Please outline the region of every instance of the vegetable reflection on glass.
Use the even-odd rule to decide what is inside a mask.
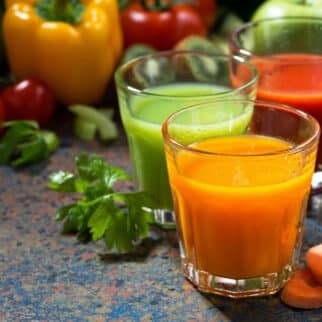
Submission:
[[[180,40],[187,36],[195,34],[205,36],[207,32],[207,28],[198,11],[190,5],[180,4],[175,4],[171,1],[159,0],[143,0],[141,1],[135,1],[131,2],[122,9],[121,14],[121,21],[124,39],[124,44],[126,48],[136,43],[140,43],[149,45],[159,50],[167,50],[172,48]]]
[[[83,1],[75,0],[71,1],[61,0],[36,0],[22,1],[8,0],[3,22],[4,43],[7,52],[9,68],[13,75],[18,79],[31,76],[36,77],[48,84],[55,94],[58,100],[65,104],[81,103],[86,104],[94,104],[99,102],[102,98],[107,85],[111,78],[122,51],[122,38],[117,1],[113,0],[91,0]]]

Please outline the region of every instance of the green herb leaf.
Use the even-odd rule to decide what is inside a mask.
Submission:
[[[20,156],[11,162],[11,165],[18,167],[27,164],[35,163],[39,161],[48,157],[49,153],[46,143],[42,136],[41,136],[37,133],[33,135],[33,136],[29,141],[16,145],[16,149],[20,155]]]
[[[54,173],[49,176],[48,188],[60,192],[79,193],[79,198],[74,204],[65,206],[59,209],[56,214],[56,220],[64,222],[63,232],[76,232],[78,240],[85,241],[103,239],[108,249],[115,249],[121,253],[130,251],[138,240],[148,236],[149,232],[149,225],[154,222],[154,216],[148,211],[147,207],[154,207],[154,200],[146,193],[142,191],[136,192],[122,192],[114,190],[114,184],[119,181],[128,181],[131,179],[127,172],[121,168],[112,165],[105,162],[103,158],[94,154],[81,153],[75,159],[77,174],[61,171]]]
[[[147,235],[149,231],[145,230],[150,227],[145,223],[154,223],[154,218],[152,214],[147,208],[154,208],[153,202],[149,195],[144,192],[140,191],[139,192],[123,193],[115,193],[113,196],[116,202],[124,203],[127,207],[127,216],[128,230],[133,229],[133,236],[138,235]]]
[[[64,220],[69,214],[69,211],[75,206],[73,203],[72,205],[64,206],[66,207],[61,207],[56,213],[55,219],[58,221]]]
[[[106,200],[102,201],[92,215],[88,223],[91,232],[93,237],[93,240],[97,240],[103,237],[103,236],[105,232],[108,228],[110,224],[113,219],[113,213],[117,212],[118,210],[111,199],[104,199]]]
[[[76,192],[77,190],[76,186],[77,186],[76,182],[77,180],[73,174],[69,172],[59,171],[55,173],[54,173],[49,176],[50,182],[48,185],[49,188],[60,192]]]
[[[0,141],[0,164],[8,164],[12,166],[17,167],[38,162],[48,158],[51,153],[59,146],[59,140],[57,136],[54,132],[46,131],[40,131],[37,122],[23,120],[21,121],[17,121],[5,122],[3,125],[5,132]]]
[[[69,205],[65,207],[63,207],[57,211],[55,219],[58,221],[65,219],[63,230],[64,233],[75,233],[79,231],[79,225],[78,227],[79,217],[79,213],[76,209],[77,206],[73,204],[74,205]]]
[[[116,248],[120,253],[125,252],[132,250],[134,246],[134,242],[138,240],[132,234],[132,232],[127,229],[127,218],[121,210],[119,210],[114,213],[113,219],[110,223],[105,235],[105,242],[109,249],[113,249]]]

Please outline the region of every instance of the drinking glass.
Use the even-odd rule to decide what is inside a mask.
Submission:
[[[242,58],[233,56],[193,51],[167,51],[141,57],[130,61],[120,66],[115,74],[115,79],[121,118],[128,139],[133,177],[138,189],[149,192],[154,198],[156,202],[156,208],[152,210],[156,221],[166,228],[174,228],[175,224],[173,220],[173,206],[168,179],[161,130],[161,123],[174,111],[193,102],[207,101],[211,99],[227,96],[255,97],[256,93],[257,73],[256,69]]]
[[[322,18],[306,17],[281,17],[279,18],[265,19],[252,22],[246,23],[235,30],[231,35],[229,42],[230,52],[235,55],[239,55],[247,59],[255,65],[259,72],[259,76],[257,98],[285,104],[298,108],[312,115],[322,124]],[[317,164],[322,163],[322,140],[318,151]]]
[[[297,267],[300,253],[307,202],[310,191],[310,185],[315,163],[320,130],[318,122],[311,116],[302,111],[284,105],[262,101],[236,99],[232,100],[224,99],[205,102],[181,109],[167,118],[162,127],[168,171],[175,212],[182,265],[185,276],[201,291],[236,298],[273,294],[279,290]],[[244,128],[243,132],[236,133],[235,127]],[[225,118],[221,118],[223,109],[226,111]],[[283,127],[291,122],[292,126]]]

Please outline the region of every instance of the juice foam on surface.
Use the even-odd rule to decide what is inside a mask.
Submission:
[[[284,151],[291,148],[291,144],[284,141],[262,136],[253,136],[244,135],[231,138],[225,137],[205,140],[190,146],[201,151],[206,151],[218,154],[215,160],[210,156],[203,157],[189,153],[181,153],[177,160],[180,164],[181,170],[184,175],[196,181],[221,186],[235,187],[244,186],[253,187],[253,186],[274,184],[288,180],[299,172],[294,172],[294,168],[300,169],[301,161],[298,156],[277,156],[273,153]],[[247,156],[251,156],[257,160],[250,162]],[[199,165],[202,161],[202,166]]]
[[[166,85],[152,87],[145,91],[143,91],[143,95],[147,93],[155,95],[147,96],[143,96],[139,95],[133,99],[131,106],[133,117],[151,123],[161,124],[169,115],[181,108],[201,102],[210,98],[210,96],[229,91],[229,88],[215,86],[207,84],[201,84],[180,83],[176,84]]]

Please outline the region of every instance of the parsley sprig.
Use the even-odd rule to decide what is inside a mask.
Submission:
[[[154,200],[144,191],[128,192],[123,192],[114,190],[116,182],[125,181],[130,181],[131,179],[127,172],[121,168],[112,165],[105,162],[103,158],[95,154],[88,154],[83,152],[75,158],[77,174],[63,171],[59,171],[50,175],[48,187],[53,190],[64,193],[77,193],[79,198],[76,202],[58,209],[55,217],[57,221],[64,221],[63,230],[64,233],[76,233],[78,240],[83,242],[94,241],[104,239],[106,247],[111,250],[116,250],[120,253],[128,252],[132,250],[138,240],[149,235],[150,228],[150,224],[154,223],[154,219],[153,215],[146,207],[153,207]]]

